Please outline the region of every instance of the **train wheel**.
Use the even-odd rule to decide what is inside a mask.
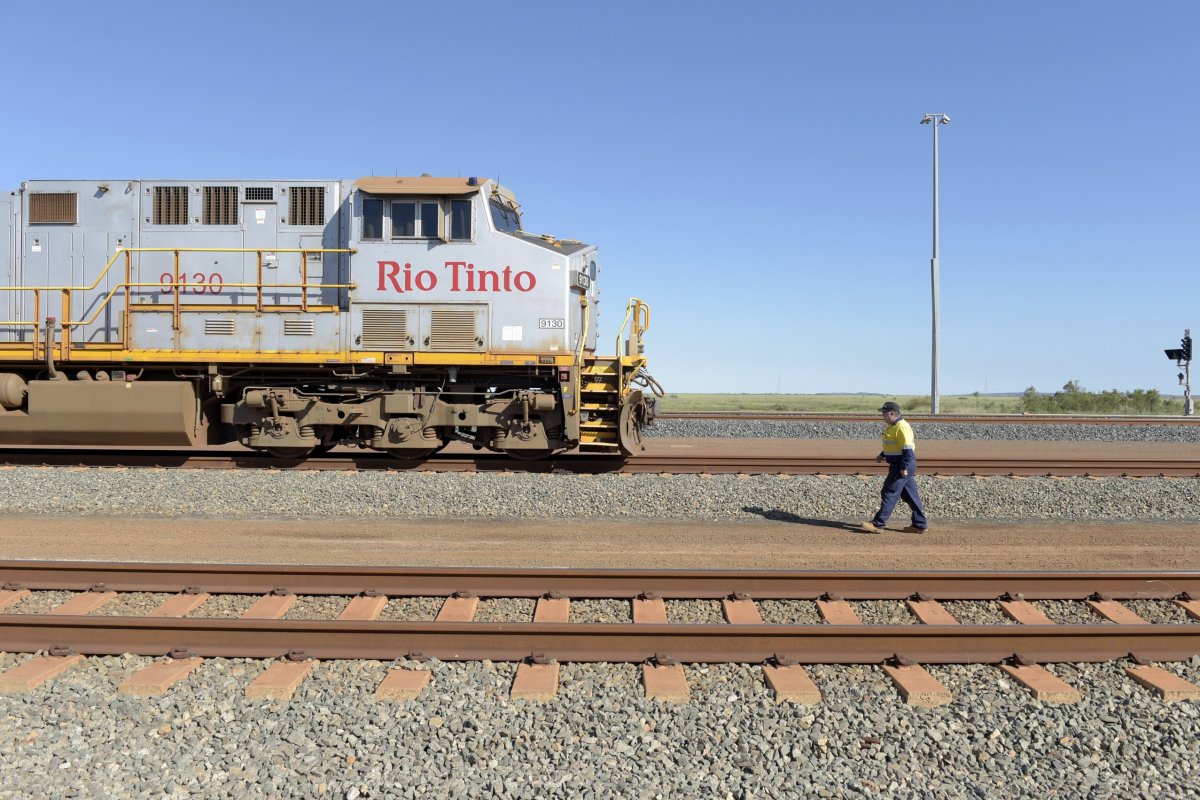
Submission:
[[[444,440],[440,445],[428,449],[403,451],[405,450],[389,450],[387,451],[392,457],[405,462],[413,462],[423,460],[445,448],[449,442]]]
[[[517,460],[528,461],[533,461],[542,460],[548,458],[556,452],[552,449],[544,449],[540,450],[504,450],[505,454]]]
[[[633,391],[620,409],[618,430],[620,451],[627,456],[633,455],[644,450],[641,432],[641,420],[644,414],[644,402],[640,391]]]
[[[388,450],[389,455],[398,460],[404,462],[414,462],[424,460],[436,452],[439,448],[432,448],[423,450]]]
[[[297,459],[306,457],[314,452],[315,447],[275,447],[273,448],[266,448],[266,452],[277,458],[284,459]]]

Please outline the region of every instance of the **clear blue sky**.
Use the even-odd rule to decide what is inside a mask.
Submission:
[[[1052,390],[1073,378],[1089,388],[1180,390],[1162,348],[1176,347],[1184,327],[1200,328],[1200,88],[1200,3],[1189,0],[1138,3],[1091,0],[982,2],[498,3],[53,2],[6,4],[2,19],[7,91],[0,112],[0,187],[32,178],[351,178],[369,174],[498,175],[524,205],[527,229],[594,242],[601,247],[604,334],[613,334],[626,298],[634,293],[652,303],[651,370],[670,391],[929,392],[932,131],[918,122],[925,112],[948,112],[953,122],[941,129],[941,392]]]

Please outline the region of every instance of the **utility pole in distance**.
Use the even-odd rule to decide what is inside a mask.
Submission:
[[[939,204],[938,177],[939,166],[938,161],[938,130],[940,126],[950,122],[949,116],[941,113],[933,114],[926,113],[920,124],[931,124],[933,131],[933,243],[931,265],[932,307],[931,414],[939,414],[938,356],[939,338],[939,284],[938,239]]]

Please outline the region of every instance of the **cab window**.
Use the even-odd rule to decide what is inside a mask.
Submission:
[[[451,240],[470,240],[472,236],[472,204],[470,200],[452,200],[451,205]]]
[[[393,201],[391,205],[392,238],[438,238],[440,234],[440,209],[438,203],[423,201]]]
[[[384,201],[380,199],[362,198],[362,223],[361,240],[381,240],[383,236],[383,213]]]
[[[520,219],[517,211],[513,209],[496,202],[489,202],[490,210],[493,223],[496,229],[501,232],[510,233],[521,231]]]

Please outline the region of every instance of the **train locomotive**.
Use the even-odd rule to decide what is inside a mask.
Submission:
[[[454,440],[530,460],[573,449],[621,457],[641,450],[642,429],[653,421],[659,387],[646,370],[643,338],[650,324],[649,306],[636,297],[628,302],[612,355],[598,355],[599,266],[596,246],[524,231],[519,204],[509,190],[490,179],[419,176],[326,180],[36,180],[0,199],[0,445],[202,445],[234,442],[290,460],[346,444],[420,460]]]

